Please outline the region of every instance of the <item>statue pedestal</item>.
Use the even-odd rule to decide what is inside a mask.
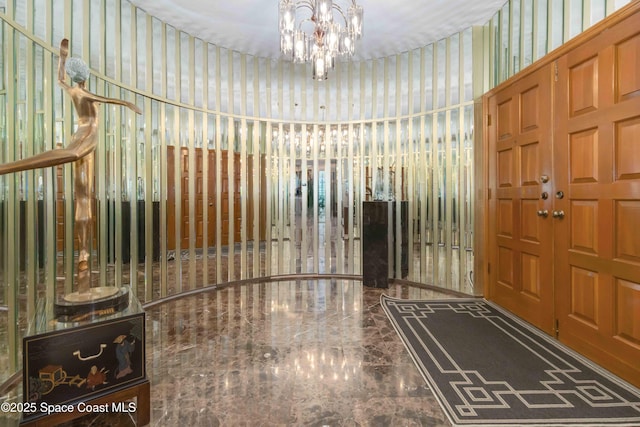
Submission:
[[[129,291],[127,287],[95,287],[90,288],[88,292],[75,292],[59,297],[54,306],[54,316],[61,322],[76,321],[96,315],[111,314],[121,311],[127,307],[129,303]]]
[[[48,425],[86,415],[87,404],[101,404],[106,412],[130,412],[140,420],[149,420],[149,383],[146,377],[145,360],[145,314],[140,304],[130,291],[125,293],[128,299],[126,308],[112,314],[83,316],[74,321],[61,321],[53,313],[53,307],[43,299],[38,302],[36,313],[23,340],[23,424],[34,425]],[[136,402],[119,403],[134,397],[138,398]]]

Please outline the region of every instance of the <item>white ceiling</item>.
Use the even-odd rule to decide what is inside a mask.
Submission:
[[[474,25],[484,25],[507,0],[357,0],[364,9],[364,35],[356,48],[356,59],[367,59],[383,57],[421,47]],[[218,46],[262,57],[279,58],[278,11],[279,0],[130,0],[133,4],[174,27]],[[351,0],[334,0],[337,4],[345,5]]]

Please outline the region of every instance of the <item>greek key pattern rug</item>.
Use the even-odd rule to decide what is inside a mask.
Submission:
[[[540,331],[520,320],[484,299],[421,300],[401,300],[382,295],[381,304],[421,373],[433,391],[452,424],[463,426],[640,426],[640,391],[597,366]]]

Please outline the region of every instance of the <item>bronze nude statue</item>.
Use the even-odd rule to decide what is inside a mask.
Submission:
[[[90,248],[90,232],[93,225],[93,219],[91,202],[94,183],[94,154],[98,141],[97,135],[98,123],[98,104],[105,103],[123,105],[141,115],[141,111],[135,104],[122,100],[102,97],[88,91],[85,86],[89,73],[89,68],[80,58],[68,58],[69,41],[65,38],[61,41],[58,71],[58,83],[71,97],[78,115],[78,126],[69,143],[66,147],[45,151],[30,157],[0,165],[0,175],[22,171],[74,162],[75,232],[79,242],[79,255],[77,269],[77,291],[74,298],[80,301],[95,299],[106,295],[92,295],[89,260]],[[71,86],[66,82],[65,71],[72,81]],[[74,87],[73,82],[77,83]]]

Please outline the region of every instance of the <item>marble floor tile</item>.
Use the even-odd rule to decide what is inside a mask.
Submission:
[[[172,301],[147,310],[147,374],[151,384],[151,426],[446,426],[450,425],[381,308],[379,301],[381,293],[406,298],[442,298],[448,295],[417,287],[394,284],[388,289],[365,288],[360,281],[323,279],[274,282],[231,286]],[[63,425],[68,426],[127,426],[135,424],[129,416],[111,414],[84,418]],[[17,425],[17,420],[0,419],[0,424]]]
[[[399,425],[434,426],[449,425],[432,394],[410,359],[381,309],[379,299],[381,293],[400,294],[409,292],[406,286],[396,286],[388,290],[365,288],[357,281],[335,280],[304,280],[237,286],[183,299],[148,311],[148,369],[152,387],[152,425],[175,425],[186,422],[194,425],[265,426],[303,425],[308,426],[379,426]],[[426,298],[445,296],[427,290],[415,289]]]

